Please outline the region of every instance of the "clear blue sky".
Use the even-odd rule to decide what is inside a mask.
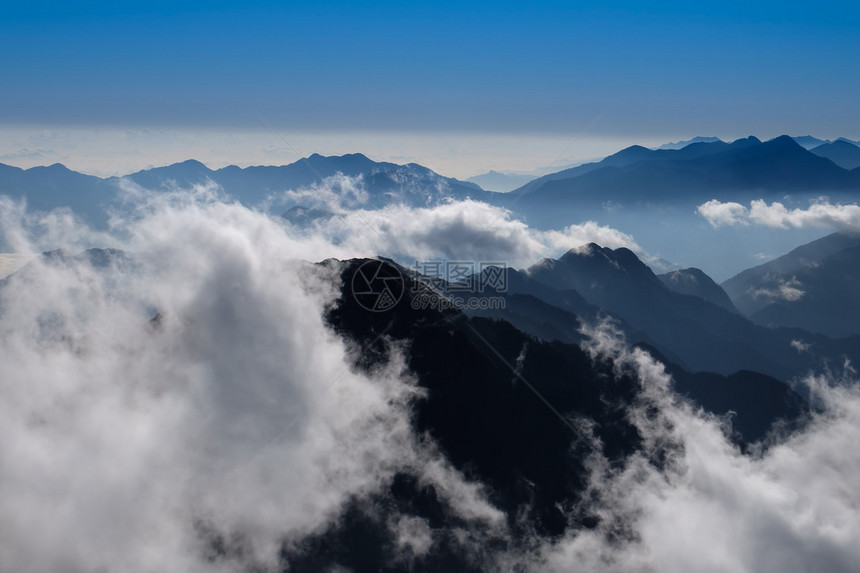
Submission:
[[[333,2],[204,2],[176,5],[172,2],[41,2],[5,4],[0,22],[0,124],[211,126],[247,126],[260,113],[283,125],[302,128],[560,132],[579,128],[601,113],[600,132],[631,134],[737,132],[810,132],[825,136],[860,136],[860,114],[856,113],[860,81],[856,66],[860,59],[860,2],[619,2],[610,8],[601,3],[541,2],[435,2],[420,6],[402,2],[362,4]]]
[[[259,119],[265,116],[302,154],[363,151],[378,159],[420,162],[452,175],[466,176],[489,169],[528,169],[600,157],[632,143],[654,144],[699,135],[772,137],[781,134],[859,138],[860,2],[619,2],[612,4],[579,2],[406,3],[300,2],[40,2],[3,3],[0,28],[0,161],[24,166],[59,161],[89,172],[112,173],[196,157],[212,164],[284,163],[297,158]],[[194,130],[217,130],[218,137]]]

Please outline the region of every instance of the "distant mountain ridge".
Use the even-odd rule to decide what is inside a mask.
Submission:
[[[697,136],[688,140],[666,143],[655,149],[664,150],[666,149],[673,150],[681,149],[691,144],[698,143],[707,143],[722,142],[721,138],[710,136]]]
[[[860,145],[860,140],[856,141],[844,137],[840,137],[834,140],[821,139],[808,135],[804,136],[796,136],[792,138],[800,145],[806,149],[810,150],[821,145],[842,141],[857,145]]]
[[[729,143],[717,142],[692,144],[677,150],[652,150],[639,146],[629,147],[597,163],[589,164],[540,178],[510,193],[512,197],[523,197],[521,204],[562,204],[574,201],[657,201],[682,198],[692,201],[717,197],[727,200],[752,191],[765,195],[771,193],[829,191],[860,191],[860,173],[841,168],[830,160],[807,151],[787,135],[765,142],[752,137]]]
[[[311,186],[337,174],[353,177],[362,176],[373,204],[384,202],[384,198],[397,196],[409,203],[420,203],[428,198],[425,193],[431,191],[439,198],[447,195],[460,199],[468,197],[483,198],[486,192],[478,185],[442,176],[423,166],[413,163],[402,165],[385,162],[377,162],[360,153],[338,156],[325,156],[315,154],[287,165],[277,166],[254,166],[242,168],[232,165],[212,171],[201,163],[191,160],[163,167],[145,170],[131,174],[126,177],[144,187],[157,188],[171,182],[186,186],[208,179],[220,185],[227,193],[245,203],[252,205],[265,200],[271,193]]]
[[[339,156],[325,156],[314,154],[287,165],[240,167],[233,165],[214,170],[193,159],[165,166],[142,170],[120,177],[101,178],[73,171],[60,164],[26,169],[0,164],[0,193],[15,198],[26,198],[29,208],[46,211],[66,206],[96,227],[105,228],[108,216],[106,210],[116,203],[121,181],[125,179],[150,190],[166,190],[208,183],[216,183],[232,198],[250,206],[257,206],[286,191],[310,187],[338,174],[350,177],[360,177],[367,194],[367,207],[374,208],[393,202],[401,202],[414,206],[426,206],[448,198],[461,199],[470,198],[492,202],[494,194],[486,191],[476,184],[442,176],[425,167],[413,163],[405,165],[374,161],[361,153]],[[299,206],[305,209],[315,209],[321,206],[310,204],[297,205],[285,203],[278,213],[289,207]]]
[[[306,188],[338,173],[351,177],[361,177],[369,195],[369,208],[397,201],[412,205],[426,205],[447,198],[458,199],[471,198],[503,206],[511,205],[527,214],[553,206],[562,217],[571,204],[602,204],[608,201],[622,203],[678,200],[692,202],[704,199],[737,199],[743,195],[793,192],[828,193],[860,191],[860,149],[844,137],[834,142],[823,141],[810,151],[802,147],[816,138],[779,137],[765,142],[751,136],[728,143],[712,137],[699,137],[654,149],[633,145],[599,161],[569,168],[534,179],[507,194],[487,191],[475,183],[442,176],[421,165],[377,162],[360,153],[326,157],[317,153],[287,165],[240,167],[233,165],[214,170],[193,159],[165,166],[142,170],[122,177],[101,178],[74,172],[59,164],[25,169],[0,164],[0,193],[14,197],[27,197],[29,206],[43,211],[66,205],[89,220],[103,225],[106,220],[103,209],[115,199],[118,182],[123,178],[149,189],[165,189],[209,182],[217,183],[229,196],[247,205],[258,205],[288,189]],[[311,204],[284,204],[279,212],[297,206],[307,209],[321,208]],[[509,178],[513,175],[490,172],[487,176]]]
[[[517,188],[536,178],[532,175],[509,173],[503,173],[492,170],[488,171],[488,172],[466,179],[467,182],[475,183],[485,189],[498,192],[507,192]]]

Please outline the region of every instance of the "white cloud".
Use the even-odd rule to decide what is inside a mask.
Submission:
[[[735,202],[722,202],[711,199],[697,208],[698,213],[707,219],[712,226],[717,227],[724,225],[743,225],[756,224],[779,228],[800,228],[816,226],[827,226],[850,232],[860,232],[860,204],[832,204],[824,199],[815,202],[805,209],[798,208],[790,209],[780,202],[769,203],[761,199],[751,201],[749,208]]]
[[[370,197],[364,187],[362,176],[354,177],[345,176],[339,173],[333,176],[328,177],[323,181],[307,187],[294,190],[287,190],[280,194],[279,199],[305,206],[309,205],[319,208],[324,208],[333,213],[342,213],[365,204]]]
[[[780,300],[791,302],[795,302],[801,299],[806,293],[802,288],[802,283],[794,277],[788,279],[766,275],[763,280],[767,283],[771,283],[769,287],[756,288],[750,287],[749,291],[754,299],[763,299],[769,302]]]
[[[671,377],[645,351],[628,348],[614,331],[604,325],[588,331],[593,341],[586,346],[594,355],[612,358],[617,370],[633,373],[641,383],[641,396],[629,414],[645,440],[644,452],[631,458],[623,468],[611,468],[600,457],[592,460],[591,492],[604,523],[594,531],[571,533],[560,541],[546,544],[534,558],[537,571],[565,571],[574,566],[591,571],[717,572],[721,571],[756,572],[855,571],[860,560],[858,509],[860,494],[854,484],[860,465],[860,456],[854,446],[860,437],[860,390],[856,382],[842,380],[837,383],[813,376],[806,381],[824,406],[824,412],[815,416],[807,428],[760,453],[744,456],[724,436],[721,420],[704,414],[670,394]],[[667,470],[659,471],[647,458],[662,450],[667,454]]]
[[[352,369],[352,351],[324,324],[323,311],[339,293],[337,268],[302,263],[314,245],[291,238],[279,222],[241,206],[166,194],[142,206],[134,217],[114,221],[117,234],[107,245],[127,248],[138,265],[95,270],[85,265],[58,266],[36,261],[0,291],[0,353],[4,357],[0,382],[0,513],[4,518],[0,540],[0,571],[183,571],[246,570],[253,564],[275,567],[280,543],[322,528],[336,519],[347,498],[371,494],[398,469],[409,468],[438,491],[465,519],[499,525],[501,514],[484,501],[479,485],[469,483],[435,452],[429,439],[418,440],[409,426],[410,402],[421,397],[396,348],[388,365],[368,375]],[[205,530],[242,544],[243,554],[214,563],[207,561]],[[403,545],[413,552],[422,552],[426,536],[418,523],[402,523]],[[74,246],[87,233],[73,223],[55,230],[56,246]],[[17,224],[19,244],[42,228]],[[163,317],[157,326],[149,321],[157,310]]]
[[[292,193],[304,200],[318,199],[304,204],[313,207],[322,207],[337,215],[331,218],[317,220],[310,231],[295,228],[292,232],[302,235],[306,240],[337,244],[345,256],[365,256],[370,253],[393,257],[408,265],[411,260],[450,259],[506,262],[512,266],[527,266],[547,256],[556,257],[571,249],[592,242],[614,248],[625,246],[644,255],[633,237],[616,229],[590,221],[570,225],[562,229],[545,231],[534,229],[514,218],[507,209],[472,200],[456,201],[444,198],[439,204],[422,207],[411,207],[401,204],[392,204],[380,209],[354,209],[358,202],[353,197],[367,199],[361,179],[339,176],[335,179],[327,178],[322,184]],[[344,189],[350,191],[344,199]]]
[[[35,212],[29,211],[25,200],[16,200],[4,195],[0,195],[0,244],[4,244],[16,257],[27,259],[46,250],[52,250],[63,244],[71,250],[79,250],[94,244],[108,244],[114,240],[111,236],[90,229],[84,225],[80,217],[67,208],[58,208],[48,212]]]
[[[808,352],[812,345],[801,340],[797,339],[790,342],[791,347],[795,349],[799,353]]]
[[[698,206],[697,212],[708,220],[713,227],[718,227],[723,225],[748,224],[748,210],[741,204],[734,202],[728,202],[724,203],[717,200],[710,200],[705,203]]]

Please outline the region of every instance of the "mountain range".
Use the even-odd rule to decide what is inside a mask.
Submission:
[[[231,197],[249,205],[256,205],[283,191],[311,186],[338,173],[352,177],[363,176],[375,203],[401,200],[410,203],[426,201],[431,197],[473,198],[502,203],[528,195],[519,205],[550,200],[656,200],[707,192],[722,198],[733,192],[754,190],[764,192],[857,190],[860,185],[860,147],[849,140],[824,141],[808,149],[797,143],[805,139],[782,136],[765,142],[750,137],[727,143],[714,138],[700,137],[655,149],[634,145],[596,162],[564,169],[527,182],[508,195],[488,192],[476,183],[442,176],[418,164],[401,165],[374,161],[359,153],[328,157],[316,154],[287,165],[239,167],[233,165],[214,170],[195,160],[142,170],[123,177],[145,188],[156,190],[190,186],[210,181],[217,184]],[[72,171],[60,164],[26,169],[0,164],[0,193],[13,196],[27,196],[30,205],[40,210],[63,206],[86,210],[111,200],[120,177],[101,178]],[[488,176],[511,176],[491,171]],[[517,175],[522,180],[530,175]]]
[[[823,141],[809,151],[797,142],[805,139],[783,136],[763,142],[752,136],[729,143],[711,138],[695,138],[682,147],[673,144],[656,150],[634,145],[596,162],[569,168],[534,179],[507,194],[487,191],[475,183],[445,177],[415,163],[404,165],[374,161],[359,153],[327,157],[316,154],[284,166],[226,167],[214,170],[195,160],[139,171],[123,177],[100,178],[75,172],[59,164],[25,169],[0,164],[0,193],[17,198],[26,197],[30,207],[41,211],[65,206],[103,228],[107,220],[106,209],[118,205],[119,183],[124,179],[151,190],[170,190],[209,182],[217,184],[230,198],[251,206],[266,206],[283,211],[295,207],[318,210],[322,205],[297,203],[283,195],[286,190],[308,189],[337,174],[361,178],[368,195],[363,206],[370,208],[397,202],[415,206],[433,205],[446,198],[470,198],[510,208],[533,218],[535,224],[548,226],[569,220],[572,210],[615,203],[624,204],[674,203],[691,204],[709,199],[736,200],[754,192],[761,197],[826,193],[832,197],[853,196],[860,188],[860,148],[849,140]],[[306,194],[304,201],[313,201],[313,192]]]
[[[362,179],[368,198],[360,206],[375,209],[385,204],[401,202],[413,206],[435,204],[447,198],[492,201],[494,195],[474,184],[442,176],[425,167],[415,164],[400,165],[373,161],[360,153],[327,157],[315,154],[288,165],[278,166],[227,167],[212,170],[199,161],[189,160],[167,166],[143,170],[121,177],[100,178],[75,172],[60,164],[26,169],[0,164],[0,193],[17,199],[25,197],[30,208],[45,211],[66,206],[92,224],[104,229],[108,218],[107,209],[118,207],[121,201],[120,184],[124,179],[149,190],[166,191],[210,183],[218,185],[229,198],[254,207],[269,204],[270,208],[299,206],[305,209],[319,209],[317,204],[294,204],[282,195],[286,191],[312,187],[337,174]],[[312,189],[304,200],[313,201]]]
[[[721,141],[694,143],[680,149],[663,149],[653,150],[638,146],[629,147],[598,162],[584,165],[537,179],[508,194],[525,210],[551,206],[557,209],[570,204],[599,204],[610,201],[628,204],[666,203],[671,201],[700,202],[708,199],[737,200],[753,192],[762,197],[781,196],[787,192],[798,193],[830,192],[835,193],[856,193],[860,188],[860,170],[841,167],[832,161],[805,149],[787,135],[764,142],[751,137],[727,143]]]
[[[838,364],[844,355],[860,358],[860,346],[858,337],[836,340],[798,328],[770,328],[756,324],[726,305],[725,297],[715,293],[712,282],[702,290],[707,292],[707,298],[674,290],[665,284],[666,277],[659,277],[632,252],[624,248],[614,250],[591,244],[570,251],[558,259],[546,259],[526,269],[525,275],[546,287],[560,292],[573,291],[580,295],[589,303],[620,319],[631,328],[632,339],[652,344],[663,353],[692,371],[707,371],[728,374],[741,370],[753,370],[788,381],[824,359]],[[806,354],[797,352],[795,340],[814,346],[817,352]],[[577,314],[576,305],[562,304],[561,308]],[[688,271],[688,276],[696,276],[705,283],[705,277]]]

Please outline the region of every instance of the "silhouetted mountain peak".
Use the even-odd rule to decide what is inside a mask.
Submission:
[[[860,149],[856,143],[851,141],[844,138],[841,138],[829,144],[825,144],[818,147],[822,147],[826,146],[834,148],[849,149]]]
[[[25,170],[28,172],[58,173],[78,173],[71,170],[61,163],[55,163],[48,166],[37,166]]]
[[[194,159],[189,159],[187,160],[170,165],[170,167],[175,167],[194,168],[206,170],[210,170],[206,165],[199,161]]]
[[[593,269],[597,266],[603,266],[607,269],[612,269],[619,271],[631,272],[648,276],[654,276],[650,268],[646,265],[629,249],[625,247],[614,249],[604,247],[592,242],[582,247],[571,249],[558,260],[567,264],[577,264],[584,259],[593,259],[588,263]]]
[[[636,144],[623,149],[615,154],[616,155],[638,154],[645,152],[650,152],[651,150],[641,145]]]
[[[562,257],[569,254],[576,255],[580,255],[593,256],[597,254],[601,254],[603,250],[601,246],[593,242],[584,245],[579,247],[575,247],[566,252]]]
[[[789,149],[804,150],[804,148],[800,145],[791,137],[787,135],[781,135],[765,142],[765,145],[772,147],[776,147],[784,149]]]
[[[752,144],[759,144],[763,142],[760,139],[752,135],[745,138],[740,138],[732,142],[732,144],[736,144],[742,142],[744,142]]]

